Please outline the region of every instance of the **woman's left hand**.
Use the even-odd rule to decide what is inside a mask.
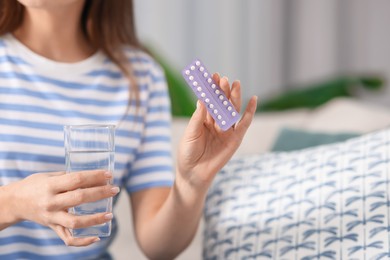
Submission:
[[[253,96],[250,100],[244,113],[240,121],[233,127],[226,131],[222,131],[211,116],[208,114],[207,110],[202,103],[198,101],[196,110],[191,118],[183,137],[180,143],[177,158],[177,172],[176,181],[182,183],[178,185],[184,184],[191,189],[206,192],[216,174],[228,161],[239,147],[246,132],[252,121],[257,105],[257,97]],[[227,77],[220,78],[219,74],[214,74],[213,79],[219,85],[239,113],[241,109],[241,87],[239,81],[233,82],[231,89]]]

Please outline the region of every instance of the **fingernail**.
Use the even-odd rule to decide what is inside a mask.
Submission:
[[[228,81],[229,81],[228,77],[224,76],[225,80]]]
[[[113,217],[113,213],[108,213],[104,215],[104,218],[108,220],[111,220]]]
[[[107,171],[104,173],[105,177],[110,178],[112,177],[112,173],[108,171]]]
[[[113,187],[112,189],[111,187],[111,192],[114,194],[120,193],[118,192],[120,191],[119,187]]]
[[[200,104],[200,103],[199,99],[196,103],[196,107],[199,108]]]
[[[100,238],[98,237],[94,239],[93,242],[94,243],[100,241]]]

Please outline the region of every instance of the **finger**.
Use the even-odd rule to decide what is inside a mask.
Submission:
[[[222,90],[227,98],[228,99],[230,99],[231,89],[230,91],[230,86],[228,80],[228,78],[226,77],[222,77],[220,80],[220,86]]]
[[[62,193],[55,196],[54,201],[56,205],[55,209],[65,209],[79,205],[85,203],[92,202],[107,198],[112,197],[119,193],[119,188],[111,185],[104,185],[102,186],[79,189],[67,192]]]
[[[231,94],[230,99],[232,103],[238,112],[240,113],[241,109],[242,102],[241,95],[241,88],[240,81],[234,81],[232,85]]]
[[[68,229],[63,227],[64,226],[56,225],[51,226],[51,227],[64,242],[67,246],[77,246],[75,247],[87,246],[96,242],[100,241],[100,237],[89,237],[77,238],[73,237]]]
[[[187,138],[191,138],[199,136],[200,134],[203,130],[202,129],[204,126],[207,114],[207,111],[203,103],[199,101],[197,101],[197,107],[190,120],[186,129],[185,136],[186,134]]]
[[[210,112],[207,112],[206,121],[206,123],[205,123],[208,129],[210,129],[215,126],[216,122],[215,124],[214,118],[211,116]]]
[[[69,174],[65,174],[60,176],[54,177],[50,179],[51,183],[51,187],[52,191],[56,193],[69,191],[81,188],[84,188],[96,186],[101,186],[107,184],[112,177],[111,173],[105,170],[92,170],[88,171],[73,172]]]
[[[237,124],[235,128],[235,129],[238,134],[238,135],[243,137],[245,133],[249,127],[251,123],[255,113],[257,106],[257,97],[255,96],[253,96],[250,100],[244,113],[241,119]]]
[[[113,219],[113,214],[108,212],[99,213],[87,215],[74,215],[65,211],[60,211],[52,215],[52,219],[53,223],[65,227],[69,229],[76,229],[89,227],[103,224]]]
[[[218,85],[220,84],[220,74],[218,73],[214,73],[212,77],[215,83]]]

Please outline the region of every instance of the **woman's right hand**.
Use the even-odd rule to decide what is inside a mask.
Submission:
[[[13,203],[13,213],[18,221],[29,220],[49,227],[54,230],[67,246],[86,246],[98,241],[99,237],[94,237],[76,238],[72,236],[68,229],[82,228],[102,224],[111,220],[113,216],[112,213],[99,213],[91,215],[78,216],[68,213],[68,209],[81,204],[115,196],[119,192],[119,188],[111,185],[107,185],[107,181],[112,178],[112,173],[101,170],[96,170],[92,171],[84,171],[67,174],[63,172],[39,173],[31,175],[20,181],[12,183],[4,187],[8,192]]]

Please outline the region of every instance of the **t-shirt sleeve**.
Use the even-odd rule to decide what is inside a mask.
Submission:
[[[136,155],[130,169],[129,176],[126,183],[126,190],[130,193],[153,187],[168,187],[172,186],[174,177],[172,153],[171,132],[171,112],[170,101],[165,76],[160,66],[153,63],[150,70],[150,77],[148,87],[148,96],[145,109],[144,126],[139,147],[138,147]]]

